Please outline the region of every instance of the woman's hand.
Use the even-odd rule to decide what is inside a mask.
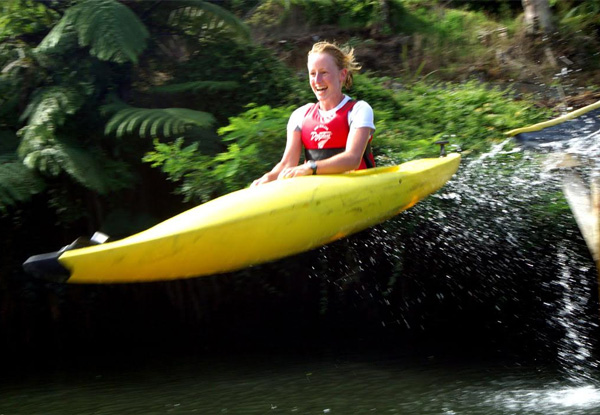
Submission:
[[[250,187],[253,187],[261,185],[270,181],[269,179],[264,176],[262,176],[262,177],[253,181]]]
[[[277,174],[272,171],[267,173],[266,173],[261,177],[257,179],[252,182],[251,187],[253,187],[261,185],[267,183],[276,179],[277,178]]]
[[[305,163],[294,167],[284,168],[278,176],[277,179],[282,179],[303,176],[312,175],[314,170],[310,167],[308,163]]]

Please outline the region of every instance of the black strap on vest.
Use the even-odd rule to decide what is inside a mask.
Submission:
[[[313,160],[317,161],[327,159],[341,153],[345,151],[344,147],[340,148],[313,149],[305,149],[305,160]],[[366,164],[366,168],[371,168],[375,167],[371,159],[372,151],[370,141],[367,145],[362,157]]]

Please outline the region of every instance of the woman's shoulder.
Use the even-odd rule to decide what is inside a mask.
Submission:
[[[368,110],[372,110],[372,108],[366,101],[362,100],[355,100],[356,102],[354,106],[355,109],[359,110],[363,109]]]
[[[362,100],[357,100],[354,105],[351,112],[349,114],[349,122],[352,126],[357,127],[369,127],[375,130],[374,119],[374,113],[372,108],[366,101]]]
[[[356,100],[356,101],[353,108],[351,112],[354,114],[361,114],[361,116],[366,117],[373,117],[374,112],[372,108],[366,101],[362,100]]]
[[[301,115],[304,116],[309,109],[314,105],[316,105],[313,103],[308,103],[296,108],[292,113],[292,117],[293,116]]]
[[[308,111],[314,104],[313,103],[309,103],[296,108],[292,113],[288,121],[288,128],[297,129],[301,128],[303,120],[305,116]]]

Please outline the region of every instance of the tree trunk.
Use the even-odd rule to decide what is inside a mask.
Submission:
[[[522,0],[522,3],[524,11],[524,21],[526,29],[526,33],[530,35],[549,34],[553,29],[552,16],[550,10],[549,0]]]
[[[390,9],[389,0],[378,0],[377,4],[379,13],[377,12],[378,18],[374,25],[372,29],[374,33],[382,33],[387,30],[390,30],[392,27],[390,16]]]

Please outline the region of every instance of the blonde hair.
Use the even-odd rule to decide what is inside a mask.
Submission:
[[[346,89],[350,89],[353,84],[353,74],[361,69],[361,65],[355,60],[354,49],[349,47],[342,48],[333,43],[322,41],[314,44],[312,48],[308,53],[308,55],[319,53],[326,53],[333,57],[336,64],[339,69],[347,69],[348,72],[343,85]]]

